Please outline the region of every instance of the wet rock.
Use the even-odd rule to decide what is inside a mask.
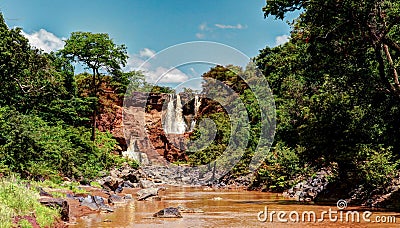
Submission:
[[[119,174],[119,178],[121,178],[126,181],[128,181],[132,183],[138,183],[140,179],[140,176],[137,170],[133,169],[130,167],[124,167],[120,173]]]
[[[99,210],[99,207],[98,206],[94,201],[92,197],[93,196],[87,196],[86,199],[85,197],[81,203],[81,206],[85,206],[91,209],[92,210]]]
[[[94,211],[98,211],[99,210],[107,212],[114,212],[112,211],[114,210],[107,205],[105,203],[105,199],[99,196],[93,196],[89,195],[81,202],[81,206],[85,206]]]
[[[123,197],[113,194],[108,198],[108,202],[111,204],[120,203],[125,203],[125,201]]]
[[[163,209],[153,215],[153,217],[164,218],[182,218],[182,216],[179,211],[178,208],[170,207]]]
[[[181,181],[185,183],[190,183],[192,179],[191,177],[182,177]]]
[[[84,198],[82,202],[81,201],[81,206],[84,206],[89,208],[93,211],[95,211],[99,210],[99,208],[95,202],[94,202],[92,197],[91,196],[87,196],[89,197]]]
[[[160,190],[164,190],[166,189],[162,187],[160,188],[151,188],[143,189],[137,192],[138,198],[136,198],[140,201],[144,200],[150,197],[158,197],[158,194]]]

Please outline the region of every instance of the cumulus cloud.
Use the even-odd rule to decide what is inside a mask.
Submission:
[[[205,34],[203,33],[196,33],[196,37],[199,39],[204,39],[205,38]]]
[[[140,50],[138,54],[129,55],[129,58],[126,65],[124,69],[126,71],[141,70],[145,76],[147,82],[153,83],[157,82],[158,83],[179,83],[187,81],[190,78],[185,73],[176,68],[170,69],[164,66],[153,66],[148,62],[144,61],[149,57],[153,57],[156,52],[148,48],[143,48],[145,49]],[[157,80],[161,77],[162,77],[158,82]]]
[[[215,24],[216,27],[222,29],[237,29],[241,30],[242,29],[246,29],[247,27],[247,25],[238,24],[236,25],[231,25],[219,24]]]
[[[157,80],[161,77],[161,78],[158,82],[161,83],[179,83],[187,81],[189,79],[188,75],[187,75],[178,69],[174,68],[170,70],[164,67],[157,67],[155,71],[149,71],[145,72],[145,74],[151,83],[152,82],[157,82]]]
[[[65,43],[62,39],[66,39],[64,38],[60,38],[56,36],[52,33],[47,31],[44,29],[40,29],[39,31],[29,34],[22,31],[22,33],[29,41],[31,45],[48,53],[52,51],[56,51],[63,48]]]
[[[139,56],[142,57],[148,58],[152,57],[156,54],[155,51],[152,50],[148,48],[145,48],[139,52]]]
[[[281,35],[283,36],[277,36],[275,39],[275,46],[278,46],[283,44],[289,41],[290,36],[286,35]]]

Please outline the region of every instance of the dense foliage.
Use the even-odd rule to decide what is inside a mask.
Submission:
[[[277,131],[274,151],[282,151],[282,145],[299,157],[301,166],[311,165],[315,168],[338,164],[338,182],[354,184],[363,184],[372,188],[383,187],[390,184],[392,178],[397,176],[399,143],[399,92],[398,72],[400,60],[399,14],[400,6],[398,1],[333,1],[304,1],[268,0],[263,10],[266,16],[271,15],[283,20],[286,13],[301,9],[302,13],[293,23],[293,28],[289,43],[273,48],[268,47],[261,51],[256,60],[257,65],[262,69],[273,90],[277,107]],[[273,182],[273,178],[265,168],[260,171],[260,177]],[[292,163],[298,163],[296,158]],[[272,168],[267,165],[267,170]]]
[[[26,178],[43,180],[48,179],[59,180],[63,177],[68,177],[80,180],[97,176],[99,172],[121,164],[125,160],[114,154],[116,141],[109,132],[97,132],[97,136],[93,142],[93,132],[90,128],[93,122],[93,112],[98,109],[105,113],[111,113],[116,110],[109,110],[108,107],[113,107],[108,101],[122,104],[122,95],[133,77],[140,81],[141,74],[137,72],[122,73],[118,72],[119,64],[124,62],[126,58],[124,46],[114,45],[107,35],[101,34],[79,33],[73,33],[65,49],[57,53],[46,54],[30,46],[27,39],[22,35],[19,28],[9,29],[0,15],[0,77],[1,83],[0,94],[0,173],[10,173],[15,172]],[[96,78],[95,93],[92,84],[88,82],[86,74],[75,75],[71,62],[75,55],[89,61],[85,63],[94,70]],[[87,34],[87,38],[95,37],[102,44],[96,49],[88,50],[80,46],[84,40],[75,40]],[[115,48],[114,59],[106,59],[109,57],[100,54]],[[98,71],[103,67],[107,68],[114,76],[105,76]],[[92,65],[93,58],[100,59]],[[104,97],[109,92],[114,97]],[[94,51],[86,54],[78,51]]]

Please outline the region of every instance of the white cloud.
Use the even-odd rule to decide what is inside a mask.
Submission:
[[[199,39],[204,39],[205,38],[205,34],[203,33],[196,33],[196,37]]]
[[[275,39],[275,46],[278,46],[283,44],[289,41],[290,36],[286,35],[281,35],[283,36],[277,36]]]
[[[247,25],[238,24],[236,25],[231,25],[219,24],[215,24],[216,27],[222,29],[237,29],[241,30],[242,29],[246,29],[247,27]]]
[[[139,70],[140,69],[146,77],[146,81],[152,83],[179,83],[187,81],[190,78],[185,73],[176,68],[169,70],[169,68],[162,66],[153,66],[148,62],[144,61],[149,57],[150,53],[153,58],[155,52],[147,48],[143,48],[138,54],[130,55],[124,70],[127,71]],[[156,81],[162,76],[163,76],[158,82]]]
[[[209,29],[206,23],[203,23],[199,25],[199,29],[202,31],[204,31],[209,30]]]
[[[66,39],[64,38],[60,38],[56,36],[52,33],[47,31],[44,29],[40,29],[39,31],[29,34],[28,34],[23,31],[22,30],[22,34],[29,40],[29,42],[31,45],[48,53],[52,51],[56,51],[63,48],[65,43],[62,39]]]
[[[155,51],[152,50],[147,48],[145,48],[139,52],[139,56],[141,57],[145,57],[149,58],[154,56],[156,54]]]
[[[145,72],[145,74],[151,83],[152,82],[156,82],[161,76],[162,78],[157,82],[162,83],[179,83],[187,81],[189,79],[188,75],[187,75],[178,69],[174,68],[175,69],[170,70],[164,67],[157,67],[155,71],[151,71]]]

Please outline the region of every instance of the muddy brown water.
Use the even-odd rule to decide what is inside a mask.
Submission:
[[[116,206],[114,213],[103,213],[86,216],[77,220],[77,224],[69,227],[79,228],[96,227],[164,227],[170,228],[203,227],[318,227],[400,227],[400,213],[384,211],[372,210],[368,208],[354,207],[348,207],[340,213],[336,205],[320,205],[299,203],[295,201],[283,198],[279,195],[275,193],[268,193],[238,190],[216,190],[208,191],[203,188],[185,187],[167,187],[166,191],[160,193],[161,201],[138,201],[134,200],[129,203],[124,205]],[[176,207],[180,205],[190,208],[197,208],[203,210],[205,213],[182,213],[183,218],[153,218],[152,215],[156,212],[167,207]],[[312,215],[310,223],[307,212],[315,212],[316,217],[316,221],[314,222]],[[265,222],[261,221],[264,217],[266,208],[269,216]],[[329,209],[333,213],[338,210],[338,214],[334,214],[329,218]],[[281,222],[277,217],[281,210]],[[357,216],[356,212],[361,216],[358,223]],[[298,219],[296,213],[299,215],[298,222],[292,222]],[[346,212],[352,212],[346,217]],[[386,220],[386,223],[376,221]],[[334,221],[336,215],[338,221]],[[272,211],[276,213],[271,216]],[[362,219],[364,214],[366,220]],[[367,216],[370,210],[371,215]],[[304,220],[302,216],[304,212]],[[326,212],[322,217],[323,212]],[[284,216],[282,212],[286,213]]]

